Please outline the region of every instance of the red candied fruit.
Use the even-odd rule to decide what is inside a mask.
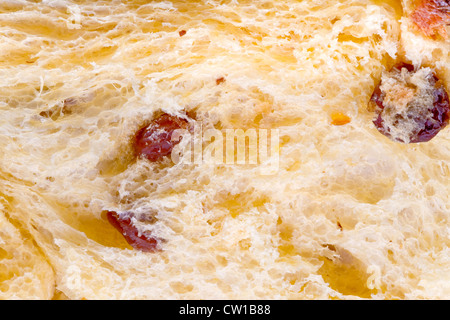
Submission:
[[[188,128],[188,121],[182,118],[167,114],[163,114],[154,120],[148,125],[138,131],[135,138],[136,140],[135,148],[138,157],[145,158],[152,162],[158,161],[171,154],[171,153],[175,145],[177,145],[182,139],[172,139],[172,136],[175,130]]]
[[[159,246],[159,239],[155,237],[148,231],[139,232],[139,231],[133,223],[132,219],[135,215],[131,212],[125,212],[120,214],[114,211],[108,211],[106,214],[108,220],[124,237],[129,244],[135,249],[145,252],[154,252],[158,250]]]
[[[411,15],[411,19],[422,32],[427,36],[431,37],[438,34],[445,38],[447,37],[446,25],[450,24],[450,0],[422,0]]]

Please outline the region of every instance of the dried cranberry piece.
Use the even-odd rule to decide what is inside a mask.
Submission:
[[[393,68],[393,70],[396,70],[401,71],[401,69],[407,69],[407,71],[412,72],[415,70],[414,66],[411,64],[404,62],[398,62]]]
[[[384,95],[380,88],[380,85],[378,85],[374,90],[374,91],[370,99],[371,102],[375,103],[378,108],[382,109],[384,108],[383,103]]]
[[[155,237],[148,231],[139,232],[132,220],[135,215],[131,212],[118,213],[114,211],[108,211],[106,214],[108,220],[118,231],[122,233],[127,242],[135,249],[146,252],[154,252],[158,250],[159,246],[159,239]]]
[[[395,141],[406,143],[412,143],[427,142],[437,135],[449,122],[450,108],[449,97],[443,85],[434,72],[426,72],[422,70],[421,76],[427,84],[424,88],[419,88],[413,83],[413,76],[417,72],[412,65],[403,63],[394,67],[388,74],[389,79],[394,83],[393,88],[389,88],[383,87],[383,81],[376,87],[372,95],[369,103],[376,112],[376,116],[373,122],[377,129],[383,134]]]
[[[136,142],[135,148],[138,157],[142,157],[154,162],[159,161],[170,154],[175,145],[179,143],[181,139],[172,140],[173,132],[178,129],[186,129],[188,126],[188,121],[179,117],[173,116],[168,114],[164,114],[153,120],[149,125],[148,125],[138,131],[135,138]]]

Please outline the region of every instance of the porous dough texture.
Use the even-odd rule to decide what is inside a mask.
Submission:
[[[426,36],[408,19],[417,2],[372,0],[126,1],[3,0],[0,9],[0,299],[450,299],[450,130],[448,126],[428,143],[408,144],[397,143],[380,134],[372,123],[374,115],[366,106],[381,76],[398,61],[406,61],[418,67],[432,68],[450,91],[449,38]],[[276,129],[279,133],[279,165],[275,173],[262,174],[258,165],[153,162],[133,157],[133,135],[159,111],[176,115],[195,114],[196,121],[206,127],[240,129]],[[104,210],[152,212],[157,222],[148,225],[149,231],[163,240],[161,251],[151,253],[134,250],[104,216]],[[336,115],[345,121],[334,123]]]

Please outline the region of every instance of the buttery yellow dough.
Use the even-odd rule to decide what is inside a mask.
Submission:
[[[378,132],[372,122],[374,114],[366,106],[383,73],[399,60],[434,69],[450,91],[450,39],[427,38],[407,19],[416,4],[411,1],[354,0],[256,1],[123,1],[3,0],[0,9],[0,299],[450,299],[450,128],[443,129],[432,141],[420,144],[397,144]],[[157,164],[133,157],[132,141],[134,133],[158,111],[179,115],[192,112],[204,127],[244,129],[279,129],[279,169],[273,174],[261,175],[257,165]],[[157,221],[147,228],[164,240],[162,252],[148,253],[133,250],[102,214],[106,210],[155,212]],[[332,114],[348,119],[340,125],[333,125]]]

